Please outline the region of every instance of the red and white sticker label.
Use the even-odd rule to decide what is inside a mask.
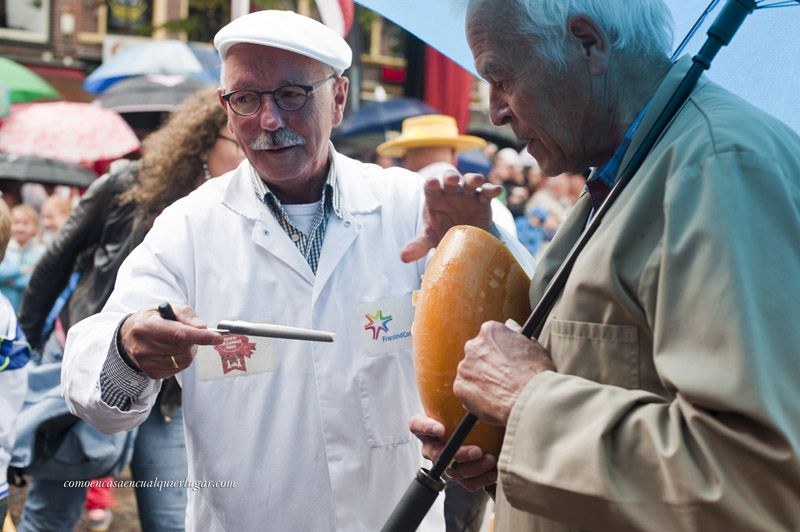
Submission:
[[[279,365],[278,358],[274,355],[273,340],[268,338],[252,337],[241,335],[232,334],[225,335],[223,344],[212,346],[199,346],[195,361],[199,380],[209,380],[231,378],[275,371]]]
[[[238,371],[247,372],[246,360],[251,357],[255,349],[255,343],[249,342],[249,337],[242,335],[235,335],[231,334],[224,337],[224,341],[221,345],[214,346],[214,350],[219,354],[221,360],[223,373],[226,374],[232,371]]]

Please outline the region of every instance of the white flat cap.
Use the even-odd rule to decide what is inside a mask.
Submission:
[[[235,19],[225,26],[215,35],[214,44],[223,61],[232,45],[243,43],[249,43],[282,49],[306,56],[330,66],[340,75],[352,64],[352,51],[346,41],[332,29],[315,20],[290,11],[264,10],[254,12]]]

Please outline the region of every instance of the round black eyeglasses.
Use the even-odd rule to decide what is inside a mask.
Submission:
[[[269,91],[238,90],[227,93],[222,96],[233,112],[241,116],[250,116],[257,113],[261,109],[263,96],[270,95],[277,106],[284,111],[296,111],[302,109],[308,100],[309,94],[331,79],[337,76],[332,75],[312,85],[285,85]]]

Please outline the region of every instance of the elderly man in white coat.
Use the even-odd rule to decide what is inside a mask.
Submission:
[[[351,51],[343,39],[321,24],[290,12],[261,11],[236,19],[218,33],[214,42],[223,60],[221,102],[228,114],[230,129],[247,156],[238,169],[210,181],[163,212],[141,246],[134,251],[120,269],[115,290],[103,311],[71,328],[62,372],[66,399],[72,411],[106,432],[130,429],[146,418],[163,379],[175,374],[182,386],[189,467],[188,530],[375,531],[385,521],[420,462],[418,446],[407,430],[407,419],[421,408],[414,383],[410,352],[411,292],[420,286],[422,259],[451,225],[467,223],[493,230],[489,202],[499,192],[478,176],[424,181],[406,171],[363,164],[336,153],[328,140],[332,127],[341,120],[349,83],[341,74],[351,63]],[[334,331],[339,334],[333,344],[222,335],[205,327],[225,319],[242,319]],[[177,320],[164,320],[156,310],[159,301],[172,302]],[[441,530],[441,507],[425,524],[427,530]]]

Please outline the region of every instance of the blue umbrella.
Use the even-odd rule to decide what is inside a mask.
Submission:
[[[800,133],[800,107],[797,96],[797,87],[800,80],[800,67],[797,59],[800,55],[800,38],[797,33],[797,28],[800,23],[800,3],[796,0],[763,0],[758,2],[757,11],[746,20],[728,47],[720,52],[707,75],[716,82],[780,119]],[[674,17],[676,44],[685,36],[707,4],[709,0],[667,0]],[[685,52],[694,55],[706,40],[706,32],[724,3],[717,0],[709,5],[713,8],[686,47]],[[771,6],[793,6],[786,9],[776,9]]]
[[[439,0],[431,2],[426,0],[354,0],[359,4],[370,9],[405,29],[455,62],[468,71],[475,73],[472,55],[466,41],[463,8],[457,0]]]
[[[796,89],[800,80],[800,67],[797,59],[800,55],[800,38],[797,34],[797,28],[800,24],[800,2],[796,0],[759,0],[757,11],[747,19],[728,48],[723,50],[714,62],[708,75],[713,80],[777,117],[800,133],[800,115],[797,102]],[[433,2],[425,0],[355,0],[360,4],[371,9],[396,23],[468,70],[475,72],[471,54],[466,41],[463,10],[456,7],[460,3],[454,0]],[[665,0],[672,12],[675,23],[676,48],[709,4],[709,0]],[[721,8],[721,4],[713,11],[687,45],[685,51],[694,54],[706,39],[705,31]],[[788,9],[767,9],[778,6],[796,6]]]
[[[86,91],[94,93],[102,92],[117,82],[128,77],[152,74],[171,75],[182,75],[195,77],[205,82],[213,82],[218,78],[220,61],[218,54],[213,48],[197,43],[191,43],[175,40],[160,40],[129,46],[103,63],[84,80],[83,86]]]
[[[365,104],[357,111],[347,117],[332,133],[332,138],[338,138],[373,133],[385,133],[392,130],[400,130],[403,119],[424,114],[437,113],[433,108],[421,101],[413,98],[394,98],[381,102],[376,102]]]

